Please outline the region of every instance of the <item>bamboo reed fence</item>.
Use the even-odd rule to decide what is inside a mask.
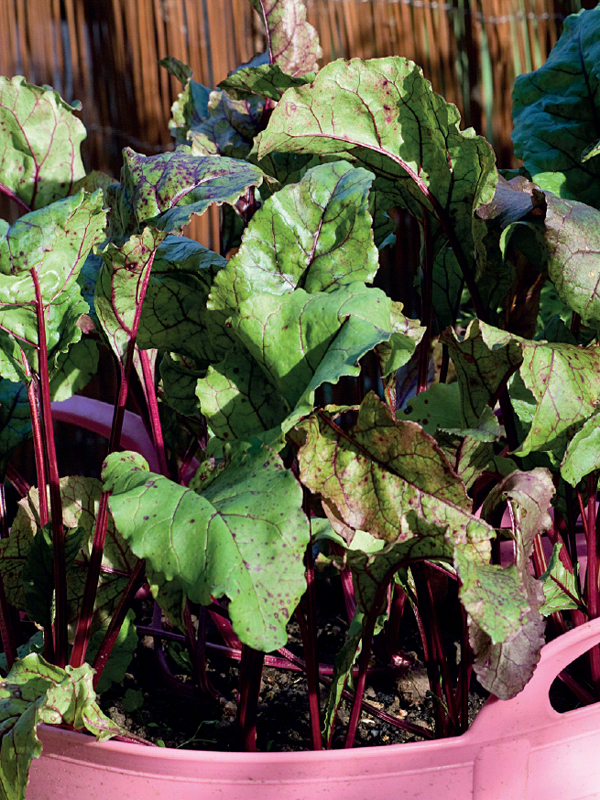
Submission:
[[[0,0],[0,75],[23,74],[29,82],[54,86],[68,102],[78,98],[82,104],[81,118],[89,131],[83,154],[87,165],[118,177],[123,146],[148,154],[170,147],[167,123],[180,86],[157,62],[168,54],[192,66],[195,79],[212,88],[231,70],[265,48],[258,17],[248,0]],[[306,0],[309,21],[318,29],[324,53],[323,63],[338,57],[368,58],[399,54],[419,63],[437,91],[460,108],[465,126],[472,125],[493,143],[502,166],[512,165],[510,91],[516,75],[539,67],[558,38],[565,15],[597,5],[585,0],[343,0]],[[205,222],[203,235],[209,247],[215,236],[214,220]]]

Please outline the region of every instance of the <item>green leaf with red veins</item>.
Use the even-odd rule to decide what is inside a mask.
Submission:
[[[276,390],[257,362],[246,349],[239,346],[234,346],[221,363],[209,366],[205,376],[197,381],[195,390],[203,413],[213,434],[223,439],[243,438],[250,435],[257,435],[278,425],[289,412],[290,407]]]
[[[445,331],[440,338],[443,343],[447,345],[456,370],[460,389],[460,403],[463,416],[468,426],[476,428],[486,406],[494,407],[502,388],[510,376],[522,362],[522,349],[519,338],[507,335],[506,341],[499,342],[493,349],[485,342],[483,331],[483,323],[475,319],[469,326],[463,339],[459,340],[453,331]],[[486,332],[490,326],[485,326]]]
[[[121,174],[121,186],[116,189],[111,203],[113,212],[111,220],[112,230],[115,236],[125,237],[132,233],[138,233],[144,225],[152,225],[162,230],[177,233],[189,222],[193,214],[201,215],[213,204],[234,204],[249,187],[261,185],[264,173],[258,167],[244,161],[216,156],[198,156],[191,154],[187,148],[152,156],[143,156],[126,147],[123,154],[124,164]]]
[[[597,379],[600,368],[600,348],[593,346],[585,348],[563,343],[534,342],[517,337],[481,323],[481,333],[491,353],[513,342],[518,343],[522,348],[523,360],[519,368],[520,376],[537,403],[528,435],[515,453],[524,457],[533,451],[557,451],[564,448],[576,429],[595,412],[600,401],[600,386]]]
[[[78,668],[68,666],[64,669],[51,665],[35,652],[24,658],[16,661],[7,677],[0,686],[0,730],[2,735],[0,751],[0,795],[7,800],[25,800],[29,770],[32,760],[40,756],[43,748],[35,730],[40,723],[55,725],[63,723],[77,730],[88,729],[100,742],[126,733],[103,714],[95,700],[96,696],[93,687],[93,671],[89,665],[85,664]]]
[[[580,587],[567,554],[566,558],[568,566],[563,563],[561,557],[566,551],[562,542],[558,542],[554,546],[547,570],[539,579],[543,586],[545,601],[541,609],[541,613],[547,616],[555,612],[575,609],[584,610],[585,605],[580,593]]]
[[[231,318],[232,329],[262,369],[283,400],[277,399],[281,409],[281,421],[286,420],[284,429],[289,430],[301,417],[312,412],[315,390],[326,382],[333,385],[342,377],[359,375],[359,359],[383,342],[390,342],[393,350],[386,354],[386,371],[397,368],[409,360],[423,331],[406,324],[397,307],[381,290],[367,287],[359,282],[354,282],[325,293],[308,294],[302,288],[282,295],[259,294],[241,303],[238,313]],[[287,417],[287,409],[294,411]]]
[[[23,77],[6,78],[0,76],[0,172],[4,186],[31,209],[38,209],[70,194],[75,183],[86,175],[80,153],[80,146],[86,134],[83,124],[73,113],[77,106],[70,106],[53,90],[28,84]]]
[[[593,328],[600,328],[600,212],[581,202],[562,200],[547,193],[547,211],[545,219],[546,236],[545,241],[549,252],[547,266],[548,274],[561,300],[573,310],[581,316],[583,323]]]
[[[166,580],[176,579],[192,602],[209,605],[214,598],[228,597],[232,625],[242,642],[258,650],[269,652],[284,645],[287,639],[286,625],[305,589],[303,555],[309,540],[308,522],[302,510],[302,489],[290,470],[285,469],[280,459],[273,451],[255,441],[237,444],[230,462],[217,475],[199,483],[196,491],[176,484],[139,466],[131,466],[125,455],[114,453],[107,458],[103,475],[106,489],[111,491],[110,506],[117,525],[135,553],[149,562],[155,574],[161,573]]]
[[[133,236],[120,248],[111,243],[101,253],[103,264],[97,279],[95,295],[95,309],[99,320],[117,357],[123,361],[130,339],[136,334],[153,259],[159,246],[168,235],[164,232],[149,228],[145,228],[140,236]]]
[[[224,331],[221,316],[207,309],[207,300],[216,275],[228,264],[225,258],[190,239],[179,236],[169,236],[158,246],[152,266],[141,314],[137,343],[141,349],[155,348],[178,353],[183,357],[208,362],[220,360],[232,345],[232,337]]]
[[[318,70],[318,60],[323,55],[316,30],[307,21],[304,0],[249,0],[261,17],[266,29],[269,56],[271,64],[277,64],[286,74],[297,76]]]
[[[421,220],[424,211],[430,215],[434,258],[450,245],[461,269],[474,274],[473,211],[493,198],[497,179],[494,155],[489,144],[471,130],[459,131],[460,118],[457,109],[434,93],[418,67],[405,59],[391,57],[364,62],[358,59],[331,62],[320,71],[311,85],[287,90],[272,114],[266,129],[257,139],[256,154],[259,160],[273,151],[342,155],[377,175],[373,190],[384,194],[389,204],[401,206]],[[453,277],[434,274],[435,285],[452,287],[453,296],[445,300],[449,308],[454,308],[460,296],[460,284]],[[436,261],[436,272],[445,268],[442,258]],[[450,273],[456,267],[449,264]]]
[[[372,221],[368,209],[368,194],[374,176],[365,170],[354,168],[346,162],[340,161],[311,168],[297,184],[288,185],[266,200],[263,207],[256,212],[244,234],[241,248],[216,278],[211,292],[210,307],[227,315],[238,309],[240,303],[258,292],[281,294],[296,288],[303,288],[309,293],[328,291],[353,281],[372,282],[378,268],[378,252],[373,242]]]
[[[71,622],[77,619],[84,590],[101,490],[101,483],[96,479],[73,476],[61,479],[61,497],[63,509],[63,522],[66,529],[84,529],[84,534],[80,550],[67,576],[69,613]],[[38,489],[32,488],[27,497],[21,501],[8,538],[0,541],[0,570],[9,602],[17,608],[25,609],[25,595],[23,585],[23,569],[28,557],[30,549],[39,529],[39,508]],[[127,579],[137,560],[122,537],[116,529],[111,517],[109,521],[102,563],[103,571],[101,575],[95,608],[96,618],[98,622],[112,611],[127,583]]]
[[[94,245],[99,244],[104,238],[105,213],[102,208],[102,197],[100,191],[90,196],[82,192],[20,217],[12,226],[6,226],[0,239],[0,370],[4,377],[14,380],[30,380],[28,372],[37,370],[38,323],[36,311],[37,296],[34,277],[39,281],[41,299],[46,319],[46,337],[51,370],[55,368],[58,355],[67,351],[71,343],[79,340],[81,336],[77,323],[89,306],[82,300],[76,282],[84,261]]]
[[[321,495],[329,505],[334,506],[344,523],[354,530],[363,530],[390,543],[413,540],[416,548],[421,541],[425,545],[418,555],[423,558],[437,558],[441,553],[428,551],[428,539],[448,552],[458,544],[471,543],[484,559],[489,551],[489,541],[494,529],[471,513],[471,502],[460,479],[455,474],[436,441],[414,422],[394,421],[388,408],[371,392],[360,406],[357,422],[346,435],[323,418],[312,416],[298,426],[308,437],[298,454],[302,482],[312,491]]]

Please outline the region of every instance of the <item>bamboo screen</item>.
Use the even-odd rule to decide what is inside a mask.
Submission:
[[[82,118],[89,132],[84,154],[88,166],[119,176],[122,147],[129,146],[148,155],[171,145],[167,126],[171,105],[181,87],[157,63],[169,54],[192,66],[195,79],[212,88],[231,70],[265,48],[257,16],[248,0],[0,0],[0,75],[22,74],[32,83],[53,85],[67,100],[79,99],[83,105]],[[350,0],[307,0],[308,19],[318,30],[326,61],[341,57],[371,58],[395,54],[410,58],[422,66],[433,87],[460,108],[465,126],[472,125],[495,145],[501,167],[512,165],[510,138],[510,91],[516,74],[538,68],[558,38],[564,16],[597,3],[583,0]],[[203,222],[205,244],[213,242],[214,220],[212,237]]]

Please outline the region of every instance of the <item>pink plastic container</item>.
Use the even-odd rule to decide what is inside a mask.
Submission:
[[[307,800],[512,800],[589,800],[600,797],[600,703],[560,715],[552,709],[547,695],[552,681],[563,668],[600,641],[600,618],[572,631],[544,647],[540,663],[526,689],[511,701],[489,700],[468,732],[460,737],[441,741],[324,752],[279,753],[229,753],[168,750],[118,742],[97,743],[89,736],[46,727],[39,729],[45,751],[33,764],[26,800],[55,800],[58,796],[74,800]]]

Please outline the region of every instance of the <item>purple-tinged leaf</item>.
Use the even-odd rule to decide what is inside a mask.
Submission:
[[[287,74],[297,76],[316,71],[318,67],[318,60],[322,55],[322,50],[319,44],[317,32],[306,20],[306,10],[303,0],[249,0],[261,17],[266,29],[269,56],[271,64],[276,64]]]
[[[598,327],[600,323],[600,211],[580,202],[560,199],[548,193],[546,197],[547,201],[547,212],[545,220],[545,241],[548,252],[547,272],[561,300],[581,317],[583,323],[591,327]]]
[[[357,421],[347,435],[321,417],[312,416],[297,427],[306,433],[306,442],[301,448],[298,455],[302,482],[312,491],[321,495],[329,505],[333,506],[346,525],[355,530],[363,530],[390,543],[407,542],[412,550],[412,557],[423,558],[451,557],[454,544],[472,543],[474,550],[485,557],[493,531],[486,523],[474,517],[463,483],[455,474],[435,440],[414,422],[394,421],[387,406],[370,392],[361,405]]]
[[[133,236],[120,248],[110,243],[101,253],[103,264],[96,284],[95,309],[103,328],[116,355],[123,361],[131,339],[137,332],[148,276],[157,249],[167,236],[167,233],[151,228],[145,228],[140,236]]]
[[[521,691],[531,676],[539,658],[539,652],[544,642],[545,624],[541,610],[545,598],[541,583],[529,574],[529,562],[533,547],[534,538],[549,529],[552,524],[549,510],[555,490],[551,474],[545,469],[537,468],[527,472],[517,471],[509,475],[494,487],[486,499],[481,515],[488,520],[500,520],[507,502],[511,509],[514,522],[512,533],[515,550],[515,563],[505,568],[495,565],[479,565],[457,552],[456,565],[461,582],[460,597],[469,615],[470,639],[476,655],[474,668],[482,685],[501,699],[508,699]]]
[[[132,233],[138,233],[144,225],[152,225],[164,231],[179,232],[189,221],[193,214],[202,215],[210,205],[226,203],[234,204],[249,187],[261,185],[264,173],[256,166],[239,160],[212,156],[195,156],[185,148],[154,156],[143,156],[126,147],[124,151],[124,164],[121,176],[121,186],[111,199],[112,209],[111,225],[114,236],[126,236]]]
[[[0,77],[0,172],[4,186],[31,209],[38,209],[66,196],[72,192],[74,184],[85,176],[85,171],[80,153],[80,145],[86,134],[83,124],[73,113],[77,106],[69,106],[54,90],[28,84],[22,76],[11,79]]]

